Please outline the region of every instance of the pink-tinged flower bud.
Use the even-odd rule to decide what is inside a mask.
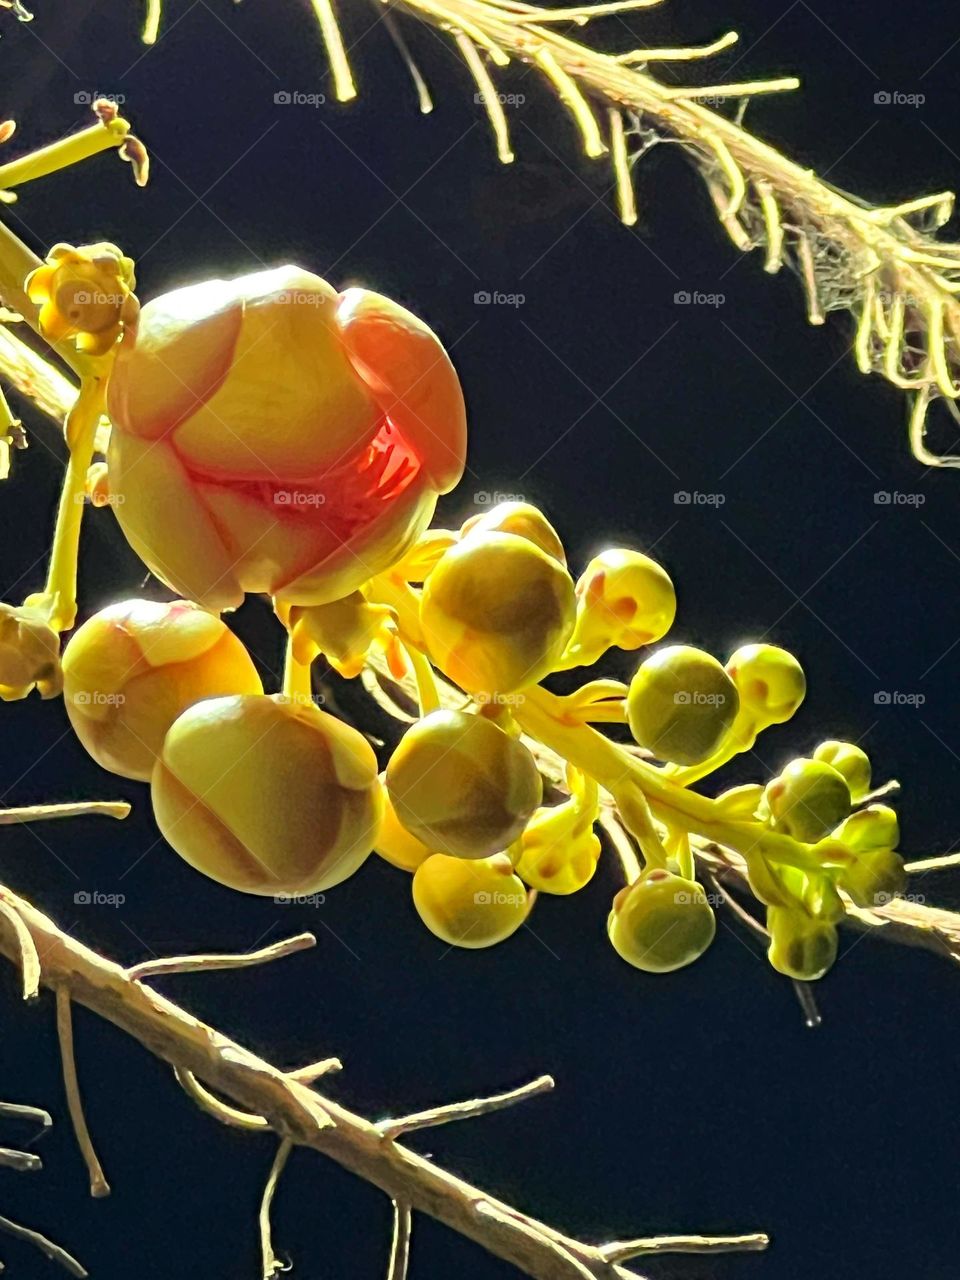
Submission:
[[[101,766],[124,777],[148,781],[169,727],[187,708],[202,699],[226,695],[262,693],[262,685],[254,664],[242,643],[219,618],[186,601],[164,603],[131,599],[108,607],[85,622],[70,639],[63,656],[64,696],[69,719],[85,749]]]
[[[411,313],[382,296],[355,288],[340,295],[321,278],[292,265],[225,281],[211,281],[174,291],[147,304],[121,346],[109,390],[109,413],[114,426],[108,458],[114,509],[129,543],[155,574],[183,595],[217,611],[239,605],[246,591],[270,593],[291,604],[312,605],[343,597],[402,556],[430,521],[438,494],[454,487],[462,472],[465,448],[465,410],[457,376],[437,336]]]
[[[383,805],[375,755],[360,733],[308,703],[290,701],[282,695],[208,699],[187,710],[170,728],[152,777],[152,802],[158,826],[170,845],[195,869],[230,888],[257,895],[291,896],[324,891],[349,877],[369,855],[376,840]]]

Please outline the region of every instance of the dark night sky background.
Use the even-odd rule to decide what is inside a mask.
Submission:
[[[76,93],[118,93],[154,156],[153,181],[141,192],[111,156],[25,189],[10,218],[35,247],[112,238],[137,260],[141,299],[202,277],[295,260],[338,284],[365,283],[412,306],[452,345],[471,411],[469,474],[440,510],[447,521],[474,513],[474,493],[504,491],[543,505],[564,536],[575,570],[605,542],[653,546],[679,584],[678,637],[726,654],[742,640],[767,635],[799,653],[809,672],[810,697],[793,725],[770,734],[730,780],[752,778],[834,734],[863,740],[881,775],[902,778],[904,847],[913,857],[953,848],[960,833],[956,675],[960,618],[960,475],[922,469],[908,453],[902,401],[884,384],[855,374],[844,320],[809,329],[793,279],[769,279],[725,240],[697,178],[677,151],[663,146],[642,164],[639,228],[623,230],[606,202],[607,171],[579,159],[571,126],[522,67],[502,87],[528,96],[515,115],[516,166],[500,170],[469,79],[434,32],[405,27],[439,102],[432,117],[419,118],[402,66],[365,5],[343,4],[362,96],[351,107],[275,105],[275,92],[329,93],[323,51],[305,0],[168,0],[167,33],[151,52],[138,44],[138,3],[37,1],[33,26],[3,21],[0,112],[21,122],[13,152],[87,123]],[[556,1093],[505,1114],[435,1132],[417,1146],[550,1222],[586,1236],[768,1228],[776,1242],[768,1256],[650,1263],[655,1275],[771,1280],[848,1276],[953,1280],[958,1270],[957,973],[934,956],[844,934],[844,955],[818,990],[825,1025],[807,1031],[791,992],[738,930],[726,928],[695,968],[661,979],[632,972],[605,943],[604,920],[616,881],[609,865],[577,899],[541,901],[529,931],[489,953],[448,953],[415,919],[404,874],[374,860],[314,910],[243,898],[198,877],[157,839],[144,787],[103,774],[66,732],[63,706],[31,700],[4,707],[0,763],[4,804],[123,795],[136,805],[125,826],[91,820],[3,832],[3,878],[80,936],[123,962],[196,948],[242,950],[308,927],[319,934],[319,949],[261,970],[166,980],[163,990],[283,1066],[337,1053],[347,1068],[330,1089],[369,1115],[396,1113],[554,1073]],[[92,1203],[62,1101],[50,997],[23,1012],[9,967],[0,978],[4,1008],[0,1096],[50,1107],[58,1124],[42,1144],[43,1174],[2,1176],[1,1212],[52,1233],[101,1277],[250,1279],[259,1274],[255,1214],[273,1144],[227,1130],[198,1113],[149,1054],[81,1010],[75,1024],[89,1119],[114,1195]],[[891,202],[960,183],[960,23],[954,6],[686,0],[630,23],[644,42],[707,40],[734,26],[744,43],[704,75],[800,72],[802,93],[752,105],[751,126],[844,188]],[[390,1213],[383,1197],[312,1154],[298,1153],[290,1164],[275,1207],[276,1240],[303,1280],[371,1280],[384,1270]],[[36,443],[3,491],[3,599],[38,588],[60,475],[51,427],[25,409]],[[140,588],[143,573],[106,511],[88,519],[81,576],[85,614]],[[426,1220],[415,1229],[414,1276],[493,1280],[514,1272]],[[266,669],[280,670],[280,638],[256,601],[237,620]],[[56,1274],[37,1254],[2,1241],[12,1277]],[[913,888],[956,905],[957,880],[940,874]],[[675,307],[675,291],[724,293],[723,307]],[[676,490],[724,493],[723,508],[674,504]],[[123,908],[74,905],[76,891],[126,894]],[[524,294],[523,307],[475,305],[479,290]],[[875,104],[875,92],[924,93],[920,108]],[[924,695],[924,705],[876,706],[878,689]],[[922,496],[922,505],[875,505],[876,490]],[[616,21],[598,34],[631,47]]]

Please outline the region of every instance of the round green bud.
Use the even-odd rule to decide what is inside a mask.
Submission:
[[[852,863],[842,869],[838,876],[838,884],[859,907],[867,908],[882,906],[904,891],[907,879],[902,856],[889,849],[873,849],[858,853]]]
[[[477,531],[446,552],[426,580],[420,606],[420,623],[431,659],[447,677],[471,694],[507,693],[537,682],[557,666],[575,623],[575,601],[573,580],[559,561],[525,537],[512,533]]]
[[[659,868],[647,873],[615,896],[607,925],[608,935],[615,950],[628,963],[646,972],[665,973],[684,967],[699,958],[713,941],[716,929],[715,916],[701,885]]]
[[[488,511],[468,519],[461,528],[461,537],[471,536],[482,533],[498,532],[514,534],[530,541],[562,565],[566,564],[564,549],[557,532],[539,509],[531,504],[518,501],[508,501],[496,505]]]
[[[484,716],[442,710],[431,713],[412,726],[402,738],[386,768],[385,779],[392,808],[402,826],[427,848],[457,857],[472,859],[484,858],[506,849],[520,834],[542,800],[542,781],[531,751]]]
[[[800,758],[791,762],[765,789],[761,809],[767,814],[774,829],[805,843],[815,843],[834,828],[850,811],[852,798],[845,778],[831,766],[821,761]]]
[[[858,802],[870,792],[872,774],[870,760],[864,751],[854,744],[836,740],[827,740],[818,745],[814,752],[814,759],[830,764],[834,768],[846,779],[853,801]]]
[[[803,701],[806,690],[806,682],[803,670],[796,658],[786,650],[768,644],[756,643],[742,646],[732,654],[725,668],[738,688],[742,707],[764,726],[786,722],[793,716]]]
[[[877,849],[897,849],[900,837],[899,824],[896,812],[887,805],[874,804],[854,812],[841,823],[832,834],[838,840],[850,850],[857,853]]]
[[[833,924],[813,919],[801,908],[770,906],[767,910],[767,929],[771,936],[767,954],[771,965],[780,973],[790,978],[802,981],[811,981],[821,978],[832,966],[836,958],[838,945],[837,931]]]
[[[492,946],[516,932],[525,921],[536,898],[535,890],[529,893],[514,871],[509,857],[503,853],[488,858],[468,861],[440,854],[432,855],[418,867],[413,878],[413,901],[420,918],[431,932],[448,944],[470,949],[478,949]]]
[[[627,717],[634,740],[659,759],[682,765],[694,765],[706,760],[717,750],[739,711],[739,698],[735,685],[720,663],[708,653],[690,646],[670,646],[658,651],[640,665],[630,684],[627,699]]]

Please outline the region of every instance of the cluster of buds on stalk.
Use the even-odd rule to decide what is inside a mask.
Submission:
[[[560,537],[541,510],[520,501],[502,504],[454,529],[429,528],[438,496],[454,488],[464,468],[466,413],[459,380],[437,335],[409,311],[375,292],[337,289],[296,265],[197,284],[138,305],[132,263],[113,245],[59,246],[21,281],[41,334],[77,355],[82,389],[65,425],[70,457],[46,590],[0,616],[0,697],[63,693],[77,738],[104,769],[149,784],[158,828],[187,864],[234,890],[263,895],[311,894],[345,881],[373,852],[412,876],[413,905],[426,926],[449,945],[483,949],[522,929],[539,895],[572,896],[593,878],[602,855],[596,824],[615,811],[623,837],[607,933],[618,955],[647,973],[676,970],[704,954],[715,934],[715,906],[697,876],[705,846],[738,856],[766,916],[771,964],[784,974],[809,981],[826,973],[836,955],[836,927],[850,905],[873,907],[903,887],[896,816],[872,793],[870,761],[855,744],[830,740],[765,781],[706,796],[700,782],[797,711],[805,695],[805,675],[794,656],[769,644],[744,645],[724,661],[688,644],[663,644],[677,614],[674,586],[665,568],[636,548],[609,548],[573,578]],[[82,622],[58,661],[59,634],[73,629],[79,523],[84,494],[113,512],[130,546],[175,598],[167,603],[121,600]],[[348,680],[381,666],[416,683],[420,712],[387,759],[378,759],[366,736],[316,705],[310,667],[320,658]],[[250,594],[267,596],[288,638],[283,689],[265,693],[256,665],[223,619]],[[640,654],[630,683],[595,675],[561,697],[542,683],[556,673],[591,668],[615,650]],[[545,794],[541,763],[548,753],[562,762],[565,786]]]

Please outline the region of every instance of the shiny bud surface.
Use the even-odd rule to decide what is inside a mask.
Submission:
[[[814,752],[813,759],[825,762],[837,770],[846,779],[853,802],[858,802],[870,792],[872,775],[871,763],[866,753],[855,744],[836,740],[828,740],[818,745]]]
[[[518,501],[506,501],[498,504],[487,511],[469,518],[461,527],[461,537],[493,532],[509,533],[527,539],[556,560],[562,565],[566,564],[564,549],[557,532],[539,509],[531,504]]]
[[[641,664],[631,682],[627,698],[628,722],[635,741],[659,759],[682,765],[693,765],[709,758],[719,746],[735,718],[739,707],[738,690],[719,662],[707,652],[688,646],[670,646],[657,652]]]
[[[821,978],[832,966],[836,958],[838,946],[837,930],[833,925],[813,919],[801,908],[770,906],[767,911],[767,928],[771,936],[767,954],[772,967],[787,977],[801,981],[812,981]]]
[[[608,935],[615,950],[628,963],[646,972],[665,973],[684,967],[699,958],[713,941],[716,929],[715,915],[700,884],[657,868],[647,873],[616,895],[607,925]]]
[[[184,600],[166,603],[130,599],[108,607],[84,622],[71,637],[63,656],[64,698],[70,722],[87,752],[104,768],[125,777],[148,781],[170,725],[190,706],[203,699],[228,694],[262,694],[262,684],[247,650],[221,619]]]
[[[569,647],[569,656],[580,665],[593,664],[611,647],[632,651],[661,639],[673,624],[676,612],[676,597],[673,582],[663,567],[649,557],[631,549],[611,548],[591,560],[576,583],[577,615],[575,629]]]
[[[852,851],[858,852],[880,849],[896,849],[900,839],[899,821],[896,812],[887,805],[873,804],[857,811],[846,818],[832,834]]]
[[[229,888],[260,895],[301,895],[326,890],[350,876],[371,852],[376,840],[382,805],[375,754],[361,734],[312,705],[276,696],[253,695],[205,700],[188,709],[169,730],[152,777],[152,802],[158,826],[170,845],[194,868]]]
[[[854,862],[841,870],[837,880],[839,887],[847,893],[857,906],[867,908],[883,906],[905,890],[907,879],[903,858],[891,849],[878,848],[864,851],[857,854]]]
[[[469,859],[483,858],[505,850],[519,835],[542,800],[542,782],[531,752],[487,718],[458,711],[436,711],[421,719],[406,732],[389,760],[385,777],[391,802],[401,824],[424,845],[449,855]]]
[[[526,538],[510,533],[474,533],[445,553],[426,580],[421,601],[420,622],[431,658],[445,675],[469,693],[508,693],[539,681],[556,666],[574,626],[575,611],[574,586],[565,568],[554,558]]]
[[[815,843],[828,833],[849,814],[851,803],[850,790],[843,776],[824,762],[801,757],[790,763],[765,789],[761,807],[774,829],[806,843]]]
[[[742,709],[750,713],[760,727],[783,723],[793,716],[803,701],[806,691],[806,679],[799,661],[786,650],[768,644],[754,643],[739,647],[731,656],[725,667],[738,688]]]
[[[525,921],[537,894],[528,891],[513,869],[509,857],[501,853],[485,859],[469,860],[436,854],[421,864],[413,877],[413,901],[420,918],[431,932],[448,944],[468,949],[480,949],[494,945],[515,933]]]
[[[382,787],[383,811],[374,851],[387,862],[400,869],[412,873],[427,859],[437,852],[426,845],[404,827],[397,816],[386,787]]]

